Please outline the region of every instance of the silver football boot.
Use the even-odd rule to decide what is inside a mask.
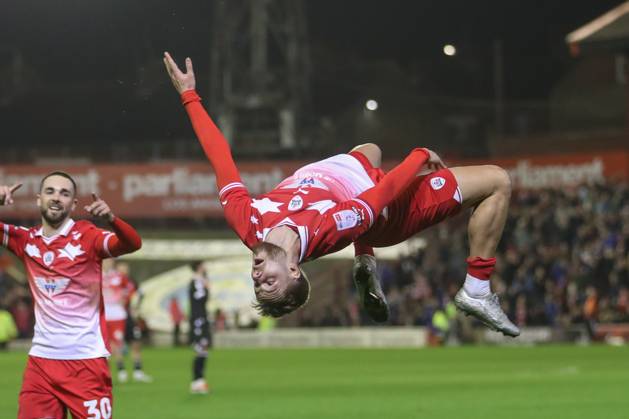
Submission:
[[[387,322],[389,315],[389,310],[386,299],[381,287],[377,273],[375,257],[370,255],[360,255],[355,258],[352,274],[357,289],[361,305],[373,321],[378,322]]]
[[[491,329],[502,333],[506,336],[516,337],[520,334],[520,330],[516,325],[511,322],[501,308],[497,295],[492,293],[484,297],[471,297],[462,287],[457,293],[454,299],[455,306],[468,315],[471,315],[475,317]]]

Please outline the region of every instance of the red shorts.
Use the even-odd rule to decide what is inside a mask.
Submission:
[[[113,320],[111,321],[106,321],[106,323],[108,334],[108,338],[110,345],[112,344],[118,347],[122,346],[124,343],[124,336],[125,332],[126,320]]]
[[[106,357],[80,360],[56,360],[29,356],[23,379],[22,388],[19,395],[19,404],[18,419],[37,419],[41,418],[60,419],[65,419],[68,409],[74,419],[111,419],[113,403],[112,394],[112,382]]]
[[[360,237],[360,243],[374,247],[387,247],[403,242],[417,233],[459,212],[461,208],[462,197],[456,180],[452,172],[446,168],[426,175],[417,177],[409,187],[395,200],[388,205],[371,229]],[[379,168],[374,168],[363,154],[353,151],[350,155],[358,159],[365,168],[369,176],[377,183],[385,173]]]

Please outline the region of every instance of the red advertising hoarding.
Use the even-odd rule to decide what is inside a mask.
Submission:
[[[150,164],[140,164],[78,166],[62,168],[75,177],[78,184],[80,207],[91,201],[91,193],[95,192],[109,203],[115,213],[127,218],[168,218],[220,216],[222,212],[218,201],[214,175],[208,163],[170,163]],[[558,187],[585,182],[593,182],[614,178],[629,180],[629,151],[619,151],[588,154],[565,154],[504,159],[488,161],[472,160],[456,162],[449,161],[449,165],[496,164],[508,169],[515,187],[537,188],[548,187]],[[22,188],[15,194],[15,204],[2,209],[1,218],[38,218],[35,201],[42,175],[60,168],[48,166],[4,165],[0,169],[0,185],[22,183]],[[253,196],[270,190],[293,171],[305,163],[300,161],[239,163],[243,180]],[[383,167],[391,168],[397,162],[387,161]]]

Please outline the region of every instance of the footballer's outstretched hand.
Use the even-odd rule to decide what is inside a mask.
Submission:
[[[100,218],[111,223],[115,219],[114,215],[106,202],[100,198],[94,193],[92,193],[93,202],[89,205],[88,205],[83,208],[93,216]]]
[[[182,92],[195,89],[196,83],[191,59],[189,57],[185,59],[186,73],[183,73],[179,68],[174,60],[168,52],[164,52],[164,56],[163,61],[167,71],[175,88],[180,95]]]
[[[0,185],[0,206],[13,204],[12,194],[19,189],[23,185],[20,183],[9,186],[4,185]]]

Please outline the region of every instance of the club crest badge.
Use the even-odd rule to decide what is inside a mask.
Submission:
[[[442,188],[446,184],[446,180],[444,178],[440,177],[435,177],[430,180],[431,187],[435,190],[438,190]]]
[[[52,266],[50,265],[54,262],[55,256],[54,252],[50,251],[46,251],[48,252],[45,252],[42,259],[43,259],[43,261],[46,266]]]
[[[302,208],[304,204],[304,201],[302,197],[298,195],[297,195],[293,197],[292,198],[289,203],[288,208],[289,211],[296,211]]]

